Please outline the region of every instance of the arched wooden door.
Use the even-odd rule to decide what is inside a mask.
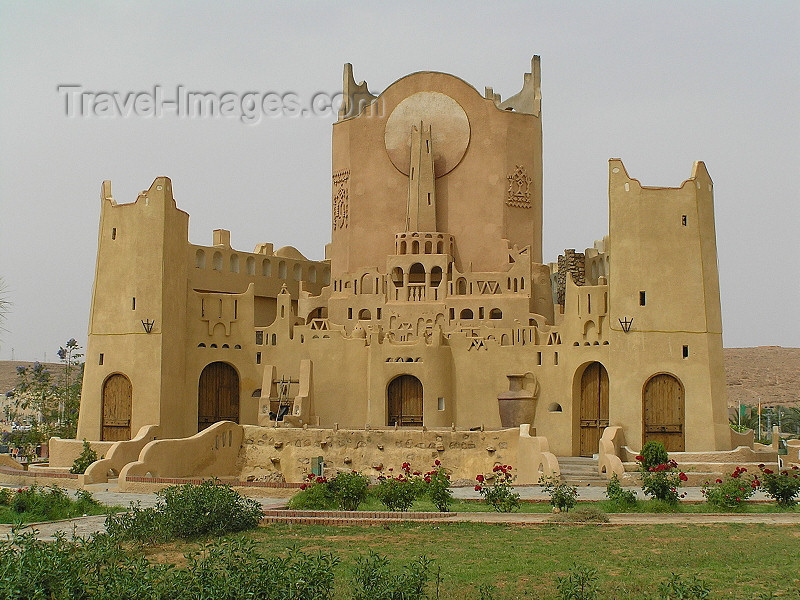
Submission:
[[[239,378],[235,369],[229,364],[222,362],[215,362],[206,366],[201,374],[198,387],[198,431],[201,431],[214,423],[222,420],[239,421]]]
[[[684,394],[683,387],[679,380],[670,374],[657,374],[646,383],[643,394],[644,432],[643,443],[650,441],[660,441],[668,452],[681,452],[685,450],[684,424]]]
[[[392,380],[388,387],[388,425],[413,426],[421,426],[423,422],[423,386],[419,379],[410,375],[401,375]]]
[[[579,415],[580,423],[580,455],[590,457],[599,451],[599,441],[604,428],[609,425],[609,384],[607,371],[601,363],[595,361],[586,367],[581,378]]]
[[[101,441],[122,441],[131,439],[132,386],[130,380],[123,374],[113,374],[104,382],[102,396],[102,426]]]

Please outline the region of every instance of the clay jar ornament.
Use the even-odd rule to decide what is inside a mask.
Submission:
[[[538,387],[538,383],[531,373],[526,374],[508,374],[509,384],[509,390],[498,395],[498,402],[501,422],[501,426],[505,428],[518,427],[522,424],[532,424],[535,416]]]

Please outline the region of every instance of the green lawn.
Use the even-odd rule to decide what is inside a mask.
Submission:
[[[458,523],[438,525],[412,523],[378,527],[336,527],[271,524],[241,535],[256,540],[265,554],[284,553],[293,546],[307,552],[333,552],[342,559],[337,580],[341,587],[354,558],[371,550],[387,556],[396,563],[407,562],[421,555],[435,559],[435,568],[441,568],[442,588],[441,598],[478,598],[477,588],[480,583],[493,583],[497,588],[496,598],[556,598],[555,578],[566,574],[572,565],[597,567],[603,597],[633,600],[656,597],[657,583],[667,580],[673,572],[689,578],[695,575],[706,582],[712,591],[711,598],[760,598],[770,592],[780,592],[782,597],[800,598],[800,527],[738,524],[699,526],[654,525],[648,526],[513,526]],[[348,597],[340,588],[338,598]]]
[[[588,507],[593,507],[607,513],[663,513],[667,512],[686,513],[762,513],[785,512],[800,512],[800,505],[790,508],[781,508],[776,506],[774,502],[745,502],[742,507],[734,511],[717,508],[706,502],[680,502],[676,505],[672,505],[659,501],[651,500],[639,501],[633,506],[626,506],[607,501],[592,501],[579,502],[575,508]],[[450,512],[492,512],[492,508],[481,500],[460,500],[456,499],[450,507]],[[522,500],[520,506],[520,512],[527,513],[550,513],[553,507],[546,501],[528,501]],[[371,495],[359,506],[359,510],[378,511],[386,511],[386,507]],[[413,503],[411,510],[416,511],[437,512],[436,507],[428,499],[419,499]]]

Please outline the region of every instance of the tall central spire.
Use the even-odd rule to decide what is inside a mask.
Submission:
[[[432,232],[437,231],[436,222],[435,180],[431,131],[431,126],[426,127],[421,120],[419,126],[411,125],[411,145],[406,231],[423,231]]]

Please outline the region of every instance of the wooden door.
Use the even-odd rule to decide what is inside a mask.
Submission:
[[[113,441],[130,440],[131,434],[132,386],[130,381],[124,374],[113,374],[103,384],[102,405],[102,428],[101,441]]]
[[[223,420],[229,420],[238,423],[239,417],[239,378],[235,369],[229,364],[222,362],[215,362],[206,366],[201,374],[198,387],[198,431],[201,431],[216,422]]]
[[[581,391],[579,416],[580,422],[580,455],[591,457],[599,451],[599,441],[604,428],[609,425],[609,385],[607,371],[601,363],[595,362],[587,366],[583,373],[581,380]]]
[[[644,431],[643,442],[652,441],[660,441],[668,452],[681,452],[685,449],[684,426],[684,394],[682,384],[674,376],[667,374],[660,374],[651,378],[646,384],[643,395]]]
[[[423,388],[419,379],[410,375],[403,375],[396,378],[389,384],[388,393],[388,425],[413,426],[421,426],[423,422]]]

